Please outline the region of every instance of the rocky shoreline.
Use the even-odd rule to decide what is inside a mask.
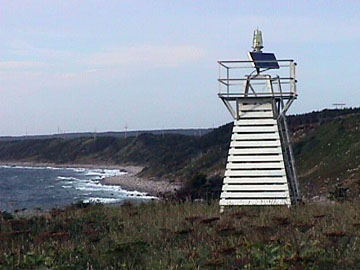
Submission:
[[[114,185],[121,186],[124,190],[131,191],[137,191],[144,192],[152,196],[161,197],[166,194],[172,194],[179,190],[181,186],[179,183],[174,183],[166,180],[150,178],[143,178],[136,176],[141,172],[144,167],[136,166],[122,166],[121,169],[127,173],[122,175],[106,178],[102,180],[101,179],[101,183],[105,185]]]
[[[118,176],[105,178],[100,181],[101,184],[106,185],[120,186],[123,189],[129,191],[137,191],[146,193],[152,196],[161,197],[166,194],[172,194],[179,190],[181,186],[180,183],[176,183],[161,179],[155,179],[143,178],[136,176],[141,172],[144,167],[138,166],[121,165],[105,164],[63,164],[45,163],[33,162],[0,162],[0,166],[12,166],[35,167],[42,167],[65,168],[77,168],[100,169],[117,169],[127,173]]]

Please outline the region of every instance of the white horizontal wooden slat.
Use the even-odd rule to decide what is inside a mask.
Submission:
[[[244,134],[234,133],[231,138],[232,141],[239,140],[256,140],[275,139],[280,139],[278,132],[273,132],[275,133],[266,133],[262,134],[258,133],[254,134]]]
[[[258,183],[268,184],[272,183],[277,184],[282,184],[287,183],[287,180],[285,176],[281,176],[279,177],[239,177],[235,178],[225,177],[223,181],[224,184],[260,184]]]
[[[274,147],[272,148],[231,148],[229,151],[229,155],[235,155],[252,154],[282,154],[282,149],[279,147]]]
[[[282,162],[268,162],[266,163],[227,163],[226,169],[270,169],[274,168],[279,169],[284,169],[284,163]]]
[[[269,191],[283,191],[287,192],[288,188],[287,184],[274,184],[272,185],[224,185],[222,189],[224,191]]]
[[[239,112],[239,117],[242,118],[273,118],[273,112],[271,111],[249,111],[247,112]]]
[[[264,110],[268,110],[272,111],[272,104],[270,103],[260,103],[256,104],[240,104],[239,109],[242,111],[249,111],[249,110],[253,111]]]
[[[239,105],[239,113],[240,119],[234,121],[233,133],[231,139],[228,159],[223,183],[223,187],[221,195],[220,206],[239,205],[290,205],[289,191],[283,158],[283,156],[277,122],[274,118],[272,102],[258,103],[254,102],[253,104],[248,103]]]
[[[267,162],[276,161],[283,161],[283,159],[282,155],[243,155],[239,156],[232,155],[228,156],[228,162],[251,162],[262,161],[262,162],[269,161]]]
[[[221,207],[222,206],[241,205],[290,205],[290,199],[247,199],[249,200],[243,199],[230,199],[232,200],[225,199],[221,199],[219,203]]]
[[[233,177],[242,176],[260,176],[285,176],[285,170],[250,170],[246,171],[242,170],[226,170],[225,172],[225,176]]]
[[[230,147],[271,147],[280,146],[280,140],[275,140],[277,141],[233,141],[230,143]]]
[[[265,118],[267,119],[245,119],[235,120],[234,122],[234,126],[247,126],[268,125],[274,125],[277,123],[275,119],[269,118]]]
[[[289,196],[288,192],[270,192],[260,191],[258,192],[222,192],[221,194],[221,198],[285,198],[289,197]]]
[[[278,127],[274,125],[270,125],[272,126],[234,126],[233,129],[233,133],[251,133],[249,132],[256,133],[273,132],[278,132]]]

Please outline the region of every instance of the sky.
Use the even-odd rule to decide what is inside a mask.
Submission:
[[[275,52],[278,58],[292,58],[297,62],[298,88],[299,96],[290,109],[290,115],[331,108],[333,103],[346,103],[346,107],[360,107],[360,49],[360,1],[280,1],[186,0],[182,1],[88,0],[0,0],[0,136],[18,135],[53,134],[58,132],[111,131],[136,130],[182,128],[216,127],[233,120],[217,95],[218,60],[231,59],[247,59],[247,52],[251,50],[253,30],[258,27],[263,33],[265,51]]]

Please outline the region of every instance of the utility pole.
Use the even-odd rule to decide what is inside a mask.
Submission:
[[[125,123],[125,128],[124,126],[125,132],[125,138],[127,138],[128,125],[129,124]]]
[[[331,105],[335,106],[335,109],[344,109],[344,108],[346,104],[344,103],[334,103]]]

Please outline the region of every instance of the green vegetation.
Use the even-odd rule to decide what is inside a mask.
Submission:
[[[359,114],[348,114],[328,120],[300,125],[294,130],[293,137],[294,145],[293,147],[303,192],[308,198],[319,194],[337,193],[341,189],[344,193],[341,197],[357,197],[360,193],[360,121]]]
[[[137,137],[123,138],[107,137],[66,139],[56,139],[17,141],[0,141],[0,161],[47,162],[61,164],[67,163],[137,165],[145,167],[139,176],[163,178],[173,181],[187,182],[187,187],[192,185],[188,183],[202,174],[207,179],[203,184],[204,197],[208,198],[211,192],[217,195],[218,187],[213,180],[222,177],[224,172],[232,128],[232,122],[219,128],[203,136],[190,136],[169,134],[161,135],[143,134]],[[360,192],[360,108],[350,109],[339,110],[326,110],[301,115],[289,116],[288,121],[291,132],[296,163],[300,181],[301,189],[306,198],[311,198],[315,196],[351,198],[358,197]],[[200,196],[187,188],[187,194],[195,198]]]
[[[302,205],[290,208],[282,207],[251,207],[231,208],[222,215],[218,214],[218,201],[210,203],[182,203],[156,202],[145,205],[133,206],[129,204],[116,207],[106,207],[102,205],[89,206],[82,204],[62,210],[54,210],[48,213],[22,217],[13,217],[6,213],[0,214],[0,269],[117,269],[314,269],[360,269],[360,223],[359,202],[350,202],[325,205]]]

